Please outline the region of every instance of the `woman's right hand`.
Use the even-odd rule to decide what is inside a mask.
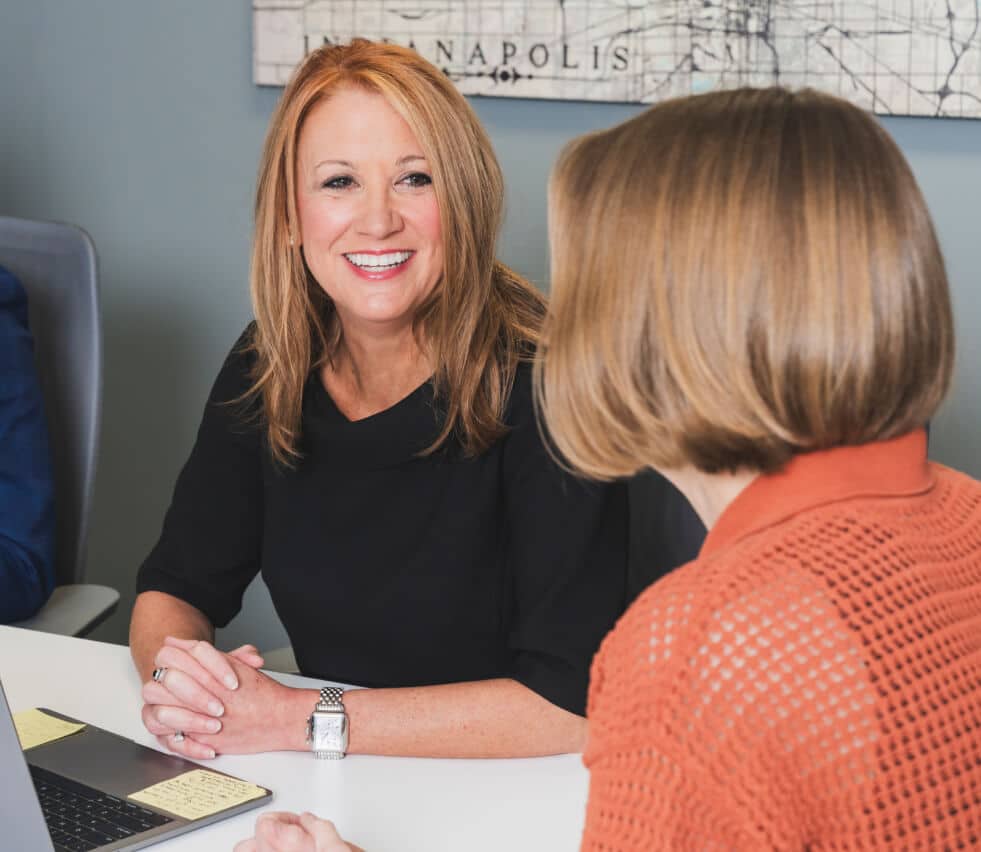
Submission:
[[[152,679],[143,684],[142,696],[145,703],[142,710],[142,720],[146,728],[167,749],[194,759],[210,759],[216,755],[212,748],[195,740],[193,734],[213,734],[221,730],[220,716],[225,712],[220,696],[224,691],[238,688],[238,680],[227,658],[231,657],[248,666],[259,669],[265,662],[254,645],[244,645],[226,654],[205,641],[167,637],[154,658],[154,665],[165,670],[159,680]]]
[[[347,843],[340,837],[330,820],[321,819],[310,813],[296,814],[284,812],[269,812],[261,815],[257,820],[254,838],[242,841],[235,846],[233,852],[364,852],[360,848]]]

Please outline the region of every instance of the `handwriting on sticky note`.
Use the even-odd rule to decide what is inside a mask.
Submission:
[[[164,810],[187,819],[195,819],[208,816],[230,807],[261,797],[265,794],[265,790],[253,784],[210,771],[193,770],[129,795],[129,799]]]
[[[36,708],[17,712],[13,716],[16,729],[23,751],[64,737],[75,733],[85,728],[85,724],[69,722],[50,715]]]

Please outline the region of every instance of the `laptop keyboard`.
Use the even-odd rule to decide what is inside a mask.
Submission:
[[[174,820],[128,801],[112,796],[30,764],[30,771],[56,852],[88,852],[101,846],[119,841]]]

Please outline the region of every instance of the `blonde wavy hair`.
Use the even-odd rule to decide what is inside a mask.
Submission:
[[[537,399],[556,447],[572,467],[601,480],[626,475],[649,466],[665,470],[693,467],[704,472],[775,471],[796,453],[892,438],[921,426],[933,415],[949,387],[954,357],[954,332],[944,262],[923,197],[900,150],[873,118],[848,102],[810,90],[795,92],[774,88],[719,92],[665,102],[616,127],[575,140],[562,153],[550,182],[550,240],[553,262],[550,307],[535,373]]]
[[[271,119],[259,168],[250,279],[255,324],[248,347],[255,352],[253,384],[246,398],[260,398],[271,454],[287,467],[299,460],[303,390],[312,371],[331,361],[343,344],[343,330],[330,300],[308,270],[297,242],[296,163],[299,134],[313,106],[342,87],[357,87],[381,95],[409,125],[429,163],[441,218],[444,266],[440,281],[414,318],[414,331],[433,359],[436,396],[446,414],[442,431],[427,452],[433,452],[454,434],[468,456],[481,453],[506,432],[502,417],[519,361],[532,359],[545,313],[545,300],[535,287],[494,258],[502,218],[503,178],[489,139],[466,100],[438,69],[408,48],[358,39],[345,46],[325,46],[309,54],[292,76]]]

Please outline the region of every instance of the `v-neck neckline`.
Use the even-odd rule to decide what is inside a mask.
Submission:
[[[445,414],[435,398],[433,383],[431,377],[390,407],[364,418],[350,421],[339,409],[317,373],[313,373],[309,379],[304,401],[304,450],[314,456],[324,456],[330,466],[369,470],[387,468],[414,460],[437,439],[445,420]]]
[[[397,414],[400,408],[412,405],[416,396],[422,394],[428,386],[430,390],[429,396],[432,397],[431,389],[433,376],[427,377],[422,383],[388,407],[365,417],[352,420],[342,411],[319,375],[314,373],[312,378],[337,416],[347,424],[354,426],[367,423],[376,418],[383,418],[392,413]]]

